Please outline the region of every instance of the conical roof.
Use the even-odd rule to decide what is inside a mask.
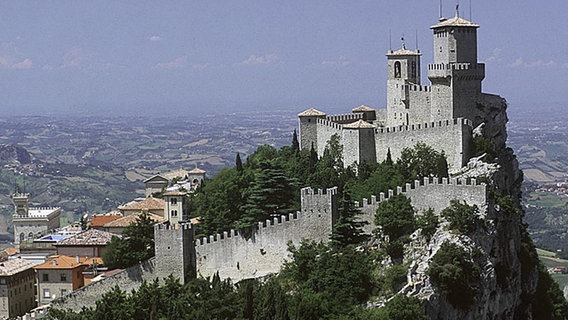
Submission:
[[[298,116],[302,117],[303,116],[323,116],[327,115],[325,113],[320,111],[313,108],[310,108],[298,114]]]
[[[371,124],[367,122],[362,120],[358,120],[358,121],[351,123],[343,125],[343,128],[350,129],[362,129],[373,128],[375,127]]]
[[[434,29],[446,27],[468,27],[479,28],[479,25],[460,17],[456,13],[456,16],[452,18],[448,19],[442,18],[440,20],[437,24],[430,27],[432,29]]]

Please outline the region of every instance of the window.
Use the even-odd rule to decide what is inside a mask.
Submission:
[[[43,289],[43,297],[46,298],[51,298],[50,290],[48,289]]]
[[[67,281],[67,277],[65,273],[64,273],[60,274],[60,276],[61,282],[65,282]]]
[[[172,205],[176,205],[177,203],[177,198],[172,198],[171,197],[170,202]]]
[[[400,78],[401,76],[401,65],[400,61],[396,61],[395,64],[394,77],[396,78]]]
[[[177,217],[177,210],[172,210],[171,213],[172,218],[173,217]]]
[[[6,284],[6,279],[5,278],[1,278],[0,280],[0,284]]]
[[[49,281],[49,277],[47,273],[43,273],[42,276],[42,280],[43,282],[47,282]]]

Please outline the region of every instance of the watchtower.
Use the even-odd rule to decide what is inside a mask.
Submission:
[[[163,194],[164,206],[164,217],[171,224],[177,224],[182,221],[186,221],[187,217],[184,211],[184,200],[187,194],[188,193],[177,191],[172,191],[170,192],[166,192]]]
[[[195,260],[194,231],[190,223],[171,224],[169,222],[154,225],[155,247],[156,274],[159,279],[167,278],[170,274],[179,279],[182,284],[187,279],[195,275],[195,269],[196,265]]]
[[[29,193],[21,193],[17,192],[12,195],[11,199],[14,205],[14,215],[19,216],[28,216],[29,208]]]
[[[476,102],[481,93],[481,83],[485,76],[485,65],[477,62],[477,33],[478,25],[459,16],[458,6],[456,8],[456,16],[450,19],[441,18],[437,24],[431,27],[434,37],[434,63],[428,66],[428,77],[432,84],[432,98],[431,117],[432,121],[462,117],[472,120]]]
[[[388,68],[387,91],[387,126],[407,125],[410,121],[409,114],[410,110],[409,84],[420,85],[420,58],[421,54],[419,50],[414,51],[406,48],[404,37],[402,41],[401,49],[395,51],[391,50],[387,53]]]
[[[317,119],[325,119],[326,114],[313,108],[311,108],[299,114],[298,114],[300,125],[299,124],[300,141],[299,141],[301,149],[306,149],[310,150],[312,146],[316,151],[318,150],[317,131]]]

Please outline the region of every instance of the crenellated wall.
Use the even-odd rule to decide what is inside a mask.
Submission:
[[[418,142],[422,142],[438,151],[444,151],[450,170],[455,170],[460,168],[465,165],[470,155],[470,142],[472,139],[472,131],[471,120],[459,118],[458,119],[439,121],[420,124],[376,129],[376,148],[377,155],[376,159],[380,162],[385,160],[389,147],[393,159],[399,158],[401,153],[404,148],[413,148]]]
[[[390,190],[386,193],[380,193],[378,198],[372,195],[370,199],[363,199],[362,203],[356,202],[356,206],[361,210],[362,214],[360,219],[369,223],[365,227],[365,232],[369,233],[377,227],[374,222],[376,211],[380,203],[387,200],[394,195],[399,194],[403,194],[410,198],[412,204],[419,214],[431,208],[436,214],[450,205],[450,201],[456,199],[464,201],[469,205],[477,205],[480,209],[480,213],[484,212],[488,201],[486,184],[477,182],[474,178],[468,180],[464,179],[446,178],[424,178],[422,181],[417,180],[412,184],[407,184],[404,186],[400,186],[395,190]]]
[[[207,278],[218,272],[221,278],[230,278],[234,281],[250,278],[261,277],[279,271],[282,264],[288,256],[288,243],[297,245],[304,239],[319,241],[328,241],[337,212],[337,188],[316,191],[310,188],[301,189],[301,212],[273,218],[264,222],[259,222],[249,239],[243,233],[233,230],[197,240],[195,246],[197,270],[197,274]]]

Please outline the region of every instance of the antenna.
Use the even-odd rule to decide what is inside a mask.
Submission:
[[[443,17],[442,8],[442,0],[440,0],[439,3],[439,18],[441,19]]]
[[[418,33],[416,28],[415,31],[415,38],[416,50],[419,51],[418,37]]]
[[[456,17],[460,18],[459,17],[459,0],[456,0]]]
[[[403,32],[401,39],[401,45],[403,51],[404,49],[405,51],[406,47],[405,41],[404,34]]]
[[[389,29],[389,50],[392,51],[392,44],[391,33],[391,29]]]
[[[473,1],[469,0],[469,20],[472,21],[473,21],[472,18],[472,2]]]

